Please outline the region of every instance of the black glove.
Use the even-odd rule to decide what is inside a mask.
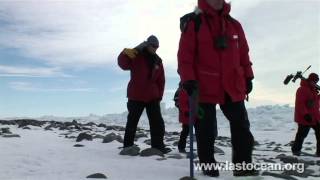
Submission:
[[[304,117],[305,121],[310,122],[312,121],[312,116],[309,114],[305,114]]]
[[[187,94],[190,96],[197,90],[198,86],[198,85],[197,81],[193,80],[187,80],[189,81],[185,81],[182,85],[183,89],[186,90]]]
[[[248,94],[252,91],[253,87],[253,84],[251,79],[247,79],[246,84],[246,89],[247,87],[246,91],[246,94]]]

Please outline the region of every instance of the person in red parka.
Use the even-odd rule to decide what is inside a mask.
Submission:
[[[187,138],[189,134],[189,113],[188,96],[186,92],[182,87],[182,83],[180,81],[179,86],[174,95],[174,99],[175,105],[178,109],[179,111],[179,121],[182,125],[181,124],[182,129],[181,130],[179,139],[178,144],[178,151],[181,153],[186,153],[185,147],[186,149]]]
[[[156,53],[156,51],[159,46],[159,40],[152,34],[147,40],[135,48],[132,49],[126,48],[121,52],[118,58],[118,65],[124,70],[129,70],[130,72],[131,78],[128,84],[127,91],[128,103],[127,101],[128,115],[123,144],[125,148],[134,145],[134,139],[138,123],[141,115],[145,107],[149,121],[151,137],[151,146],[165,153],[170,150],[165,147],[163,140],[165,129],[164,122],[161,113],[160,106],[160,102],[163,96],[165,83],[165,76],[161,58]]]
[[[301,84],[296,93],[295,112],[295,121],[298,125],[298,129],[296,135],[295,140],[292,146],[292,154],[299,156],[301,152],[302,146],[304,140],[307,136],[310,128],[314,129],[316,137],[317,142],[317,146],[316,155],[320,158],[320,126],[319,97],[319,93],[314,85],[319,81],[319,77],[316,73],[311,73],[306,80],[301,80]]]
[[[178,57],[178,72],[184,88],[191,96],[194,92],[198,92],[198,96],[199,108],[204,112],[204,116],[195,122],[195,126],[198,152],[200,163],[215,163],[214,152],[214,144],[217,134],[216,104],[219,104],[222,111],[230,123],[231,131],[231,138],[233,154],[232,159],[233,163],[251,163],[254,140],[253,136],[250,131],[250,125],[244,101],[252,89],[252,81],[254,77],[251,62],[248,54],[249,50],[243,29],[240,23],[229,15],[230,9],[230,5],[223,0],[198,0],[198,8],[194,13],[194,17],[188,18],[188,22],[179,25],[183,28],[179,44]],[[257,175],[258,171],[240,170],[235,170],[233,176],[242,176]],[[219,170],[203,170],[203,173],[208,176],[219,176]]]

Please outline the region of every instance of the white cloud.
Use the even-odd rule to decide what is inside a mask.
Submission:
[[[146,38],[149,34],[155,34],[159,36],[161,43],[161,50],[167,59],[175,57],[177,42],[179,37],[178,22],[179,18],[183,13],[192,9],[194,4],[192,0],[187,1],[152,1],[146,0],[134,1],[124,0],[120,1],[112,0],[104,1],[100,0],[86,1],[82,0],[72,1],[31,1],[0,1],[0,20],[5,26],[0,31],[0,47],[18,48],[27,56],[44,60],[49,64],[73,66],[93,66],[114,63],[119,52],[125,47],[135,46]]]
[[[71,68],[75,67],[102,66],[116,67],[116,59],[119,52],[125,47],[133,47],[145,39],[149,34],[156,34],[160,40],[159,53],[167,70],[167,77],[176,77],[175,70],[177,66],[176,57],[180,35],[179,28],[179,17],[193,10],[197,0],[112,0],[105,1],[99,0],[39,1],[0,1],[0,47],[17,48],[26,56],[38,59],[55,67],[60,66]],[[254,85],[259,84],[253,99],[264,101],[271,98],[273,102],[292,102],[294,90],[287,91],[281,83],[286,75],[297,70],[301,70],[311,64],[313,65],[311,71],[320,72],[320,25],[320,5],[318,0],[233,0],[231,14],[242,22],[249,42],[251,58],[256,76]],[[26,73],[15,73],[18,77],[22,74],[34,76],[36,71]],[[51,69],[52,74],[60,74],[60,69]],[[11,76],[13,73],[2,72],[2,76]],[[290,97],[285,95],[290,92]]]
[[[70,75],[64,74],[61,70],[60,68],[55,68],[33,67],[21,67],[4,65],[0,65],[0,78],[1,76],[4,77],[73,77]]]
[[[21,91],[34,92],[93,92],[97,90],[93,88],[47,88],[41,87],[37,85],[27,82],[23,82],[17,81],[19,82],[11,82],[9,83],[9,87],[15,90]]]

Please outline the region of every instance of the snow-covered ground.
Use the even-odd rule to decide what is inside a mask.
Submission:
[[[31,129],[24,129],[20,128],[16,125],[4,125],[0,124],[0,128],[4,128],[8,127],[13,134],[20,134],[20,138],[15,137],[9,138],[0,137],[0,180],[74,180],[85,179],[88,175],[96,173],[104,173],[109,179],[120,180],[125,180],[129,179],[136,180],[176,180],[189,174],[189,161],[182,153],[182,159],[170,158],[169,156],[180,155],[173,144],[169,139],[178,137],[176,136],[166,136],[166,143],[174,150],[163,158],[156,156],[147,157],[135,156],[123,156],[119,154],[122,144],[116,141],[109,143],[102,143],[102,139],[96,137],[91,141],[82,141],[77,143],[75,138],[64,138],[67,136],[76,136],[81,132],[85,132],[97,134],[104,136],[112,132],[123,135],[123,131],[107,130],[101,127],[93,126],[92,130],[75,131],[61,130],[55,128],[51,131],[44,131],[45,125],[41,127],[33,126],[27,126]],[[276,156],[280,154],[291,155],[290,150],[290,146],[286,146],[295,137],[296,125],[293,121],[293,108],[288,106],[263,106],[248,110],[251,123],[251,128],[256,141],[260,144],[254,152],[254,161],[260,162],[264,159],[272,159],[277,162]],[[49,116],[37,118],[36,119],[41,120],[70,121],[75,120],[80,123],[95,122],[96,124],[103,123],[108,126],[115,125],[124,126],[126,121],[126,113],[101,116],[92,115],[85,117],[69,118]],[[163,115],[166,125],[166,130],[170,132],[176,131],[180,131],[180,125],[177,120],[177,110],[173,108],[164,110]],[[227,142],[221,140],[216,143],[218,148],[222,149],[225,153],[216,155],[217,160],[221,162],[231,161],[231,149]],[[224,137],[230,137],[229,126],[227,121],[219,110],[218,115],[219,136]],[[315,151],[315,146],[316,142],[314,132],[311,130],[304,144],[304,151],[313,154]],[[235,178],[240,180],[271,179],[279,179],[269,176],[260,176],[258,177],[249,177]],[[150,137],[142,137],[135,143],[142,149],[150,147],[144,142]],[[235,179],[232,175],[232,171],[222,171],[220,175],[219,179]],[[148,123],[145,115],[143,115],[139,124],[140,127],[148,129]],[[320,175],[320,167],[317,165],[307,167],[314,171],[313,176]],[[197,171],[194,173],[198,180],[206,180],[213,178],[203,176],[201,172]],[[299,157],[299,159],[309,161],[320,162],[320,158],[312,157]],[[75,144],[81,144],[85,147],[74,147]],[[317,179],[320,177],[309,177],[307,179]],[[276,147],[280,147],[280,151],[274,151]],[[297,179],[305,179],[300,177],[292,176]],[[1,118],[4,119],[18,119],[16,118]]]

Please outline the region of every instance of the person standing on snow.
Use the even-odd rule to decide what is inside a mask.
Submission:
[[[314,129],[317,141],[317,145],[316,156],[320,157],[320,121],[319,102],[320,98],[319,93],[315,86],[319,80],[319,76],[315,73],[311,73],[306,80],[301,80],[300,86],[296,92],[295,111],[295,121],[298,125],[298,128],[294,142],[291,149],[294,156],[295,155],[300,156],[303,143],[304,140],[307,136],[310,128]]]
[[[151,136],[151,146],[165,153],[169,151],[165,146],[163,141],[165,130],[164,122],[161,113],[160,106],[160,102],[163,96],[165,83],[165,76],[161,58],[155,53],[159,46],[159,41],[154,35],[150,35],[147,40],[136,47],[132,49],[126,48],[121,52],[118,58],[118,65],[124,70],[129,70],[130,72],[131,78],[128,84],[127,92],[128,102],[127,101],[128,114],[123,144],[124,148],[129,147],[134,145],[134,139],[138,123],[141,115],[145,107],[149,121]]]
[[[174,95],[174,99],[175,105],[178,109],[179,113],[178,115],[179,117],[179,121],[182,125],[181,126],[182,129],[181,130],[179,139],[178,144],[178,151],[181,153],[186,153],[185,147],[186,149],[187,138],[189,134],[189,126],[188,121],[189,117],[188,100],[188,96],[184,90],[182,88],[182,84],[180,81],[179,86]]]
[[[198,155],[201,163],[216,163],[214,156],[214,144],[217,134],[216,104],[219,104],[222,111],[230,123],[231,132],[232,154],[232,163],[251,163],[254,140],[253,136],[250,131],[250,125],[244,101],[248,95],[252,90],[252,81],[254,77],[251,62],[248,54],[249,50],[243,29],[240,23],[229,15],[230,9],[230,5],[223,0],[198,0],[198,8],[191,17],[181,17],[182,20],[180,25],[182,32],[179,44],[178,57],[178,72],[184,88],[190,97],[194,92],[198,92],[198,106],[203,112],[203,118],[195,120],[195,125]],[[259,173],[254,170],[251,171],[242,169],[233,171],[233,176],[245,176],[256,175]],[[214,169],[208,170],[202,169],[204,175],[215,177],[219,175],[219,171]],[[182,22],[185,18],[187,22]]]

